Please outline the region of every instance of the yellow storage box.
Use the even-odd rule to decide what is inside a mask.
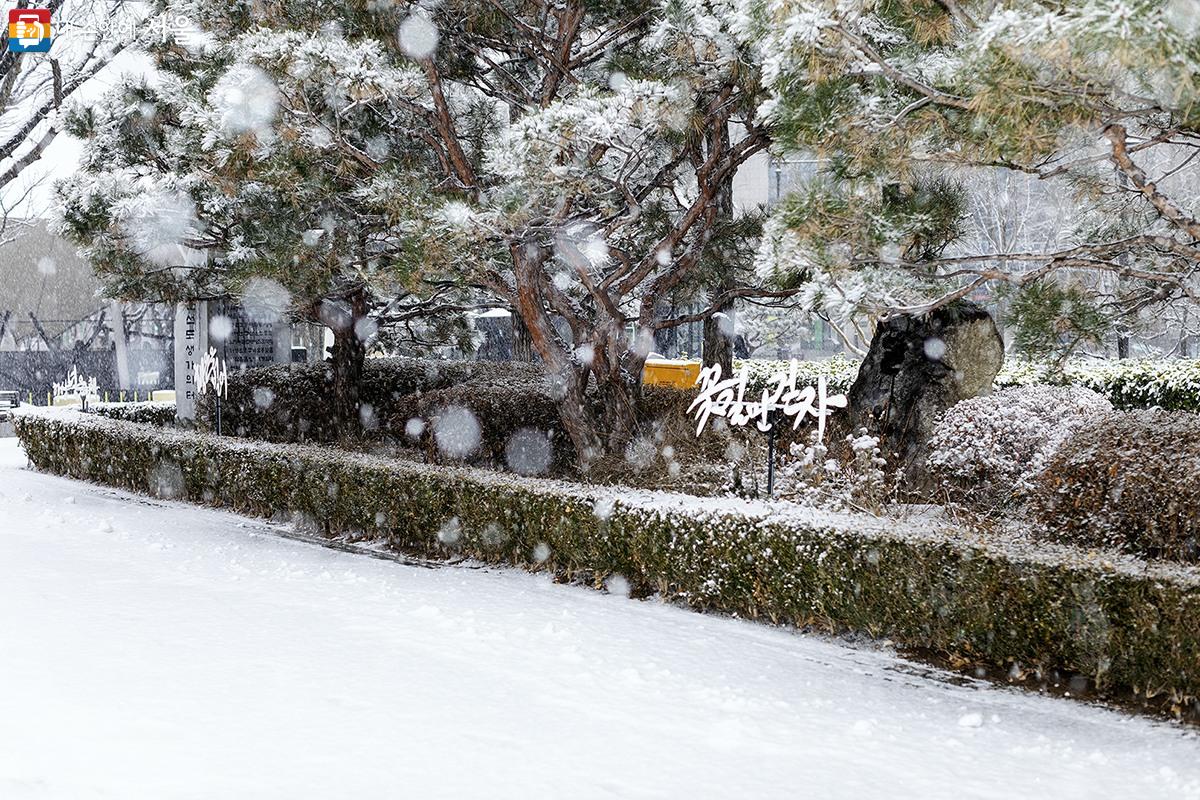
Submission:
[[[701,371],[702,363],[697,361],[659,359],[647,359],[644,365],[642,379],[643,385],[660,385],[671,386],[682,389],[689,389],[695,387]]]

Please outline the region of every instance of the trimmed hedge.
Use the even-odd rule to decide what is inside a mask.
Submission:
[[[539,365],[522,362],[450,361],[411,358],[371,359],[366,362],[360,398],[364,431],[369,438],[397,441],[423,448],[432,461],[443,459],[434,441],[434,421],[450,406],[471,410],[480,426],[479,449],[466,460],[468,464],[502,466],[511,436],[524,429],[533,429],[547,436],[552,448],[550,473],[570,473],[577,467],[574,449],[558,417],[560,391]],[[238,437],[276,442],[332,442],[338,438],[329,408],[331,372],[328,363],[263,367],[231,375],[228,393],[221,406],[223,432]],[[669,387],[645,386],[638,402],[639,418],[649,431],[660,421],[683,423],[677,449],[695,447],[688,416],[689,394]],[[215,406],[212,395],[203,395],[197,408],[202,428],[215,429]],[[419,433],[414,436],[408,422],[420,419]]]
[[[1063,365],[1061,372],[1055,373],[1048,364],[1008,359],[993,383],[998,388],[1037,385],[1077,386],[1089,389],[1103,396],[1119,409],[1154,408],[1200,412],[1200,359],[1137,359],[1073,361]],[[839,355],[824,361],[799,361],[800,384],[815,384],[817,376],[825,375],[830,391],[846,393],[855,380],[860,362]],[[787,367],[787,361],[753,359],[736,362],[735,370],[745,364],[748,368],[748,395],[758,396],[769,383],[770,376]]]
[[[70,414],[24,416],[16,423],[27,454],[38,469],[138,491],[209,503],[260,516],[286,515],[315,524],[328,535],[384,535],[399,549],[421,555],[456,553],[488,561],[543,567],[598,583],[612,573],[694,607],[831,630],[860,631],[949,657],[956,663],[1062,670],[1091,676],[1101,690],[1127,689],[1181,707],[1200,695],[1200,572],[1115,557],[1111,563],[1065,547],[1034,551],[1025,544],[1005,545],[863,516],[823,514],[784,503],[744,503],[514,477],[467,468],[438,467],[302,445],[272,445]]]
[[[995,381],[997,387],[1039,384],[1053,384],[1085,387],[1103,395],[1118,409],[1157,408],[1169,410],[1200,412],[1200,359],[1124,359],[1077,361],[1066,363],[1059,374],[1052,373],[1046,365],[1022,361],[1007,362]]]
[[[282,365],[251,369],[230,375],[227,395],[221,403],[223,430],[238,436],[276,442],[333,441],[337,436],[330,410],[331,404],[332,369],[328,362]],[[365,362],[360,401],[369,407],[366,424],[385,434],[403,436],[408,415],[395,406],[404,399],[466,383],[505,380],[515,384],[540,388],[546,377],[536,365],[518,362],[450,361],[410,358],[389,359],[369,359]],[[213,395],[201,395],[197,415],[210,429],[215,427],[215,404]]]
[[[176,406],[174,402],[160,402],[146,401],[144,402],[118,403],[94,403],[89,406],[89,411],[105,417],[138,423],[142,423],[160,426],[170,426],[175,424],[176,416]]]
[[[861,362],[838,354],[826,360],[812,360],[798,361],[797,372],[797,386],[815,385],[819,377],[825,377],[829,394],[847,394],[857,377]],[[790,360],[747,359],[734,362],[735,374],[745,366],[747,370],[747,398],[760,398],[764,390],[774,388],[773,376],[790,368]]]
[[[455,407],[469,409],[480,426],[479,448],[468,461],[477,464],[504,465],[506,449],[513,434],[524,428],[531,428],[547,435],[552,454],[550,470],[554,472],[568,470],[574,466],[574,447],[561,427],[557,402],[552,395],[548,381],[540,374],[537,379],[516,381],[506,376],[484,379],[476,378],[468,382],[406,395],[373,410],[380,429],[395,437],[404,436],[411,441],[415,439],[425,450],[431,460],[438,461],[440,457],[434,433],[437,419],[448,409]],[[425,423],[419,436],[413,437],[406,429],[409,419],[418,418]]]

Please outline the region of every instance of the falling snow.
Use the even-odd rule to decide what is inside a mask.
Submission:
[[[285,318],[291,303],[290,293],[278,282],[268,278],[254,277],[246,283],[241,294],[241,305],[248,317],[256,322],[273,323]]]
[[[278,90],[274,82],[262,69],[240,63],[225,73],[213,88],[210,101],[220,115],[219,124],[225,133],[230,135],[251,132],[266,136],[270,131],[276,115],[278,103]]]
[[[460,406],[450,406],[443,409],[434,422],[434,436],[439,450],[446,456],[453,459],[463,459],[472,455],[480,448],[481,428],[476,416],[467,408]]]
[[[407,17],[401,24],[397,32],[398,41],[402,51],[413,60],[422,60],[430,58],[436,51],[439,36],[436,25],[423,13],[418,12]]]
[[[522,428],[513,434],[508,441],[505,452],[506,463],[511,470],[522,475],[539,475],[546,472],[550,464],[553,453],[552,446],[547,435],[541,431],[531,428]]]

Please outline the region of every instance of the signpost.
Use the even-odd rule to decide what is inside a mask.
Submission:
[[[289,363],[291,359],[291,326],[275,319],[262,319],[247,311],[244,306],[227,301],[220,306],[220,313],[227,321],[229,334],[221,344],[221,355],[230,369],[236,372],[247,369],[281,363]]]
[[[210,350],[219,363],[223,375],[248,369],[291,361],[291,326],[285,321],[259,319],[243,306],[230,301],[216,302],[192,301],[177,305],[175,327],[175,377],[177,417],[182,420],[196,421],[196,398],[205,390],[200,383],[198,367]]]

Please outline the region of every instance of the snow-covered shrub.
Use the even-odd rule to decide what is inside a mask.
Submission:
[[[938,421],[929,442],[928,467],[945,491],[952,497],[978,507],[992,507],[1021,496],[1031,488],[1031,481],[1062,442],[1081,426],[1113,409],[1108,401],[1091,390],[1077,387],[1027,386],[1002,389],[989,395],[964,400],[949,408]]]
[[[1200,359],[1138,359],[1108,360],[1093,359],[1068,362],[1056,371],[1049,364],[1008,359],[995,379],[996,388],[1036,385],[1077,386],[1089,389],[1105,397],[1118,409],[1157,408],[1200,412]],[[817,375],[825,375],[831,392],[848,392],[856,377],[861,362],[838,355],[826,361],[799,361],[799,383],[815,384]],[[789,362],[781,360],[751,359],[735,362],[735,370],[746,364],[748,371],[748,394],[757,395],[766,387],[771,375],[788,367]]]
[[[158,425],[173,425],[176,417],[176,406],[174,402],[147,402],[115,403],[94,403],[89,406],[89,411],[107,417],[131,422]]]
[[[806,505],[833,510],[849,509],[874,512],[880,511],[889,492],[885,469],[886,461],[881,452],[879,438],[861,430],[846,437],[843,460],[832,458],[829,449],[814,434],[808,444],[792,443],[789,447],[789,458],[781,469],[781,496]]]
[[[281,442],[308,441],[329,441],[336,437],[330,406],[332,373],[327,364],[292,364],[257,368],[230,374],[227,392],[221,403],[223,433],[234,435]],[[198,397],[196,414],[199,427],[215,430],[215,395],[208,393]]]
[[[1200,561],[1200,418],[1191,413],[1141,410],[1096,416],[1064,442],[1039,476],[1030,499],[1035,513],[1053,535],[1075,543],[1096,546],[1114,546],[1136,553]]]
[[[455,461],[513,469],[518,472],[556,473],[575,463],[573,447],[561,424],[558,409],[561,387],[537,365],[523,362],[457,361],[411,358],[367,359],[359,398],[365,435],[423,449],[432,461]],[[223,429],[228,435],[277,442],[327,442],[338,437],[329,408],[332,377],[328,363],[263,367],[230,375],[229,395],[222,403]],[[669,387],[645,387],[638,401],[638,419],[649,427],[664,420],[681,422],[680,431],[665,431],[691,439],[691,425],[686,409],[690,395]],[[215,427],[215,406],[210,395],[204,395],[197,410],[208,429]],[[469,412],[476,431],[463,430],[465,437],[454,436],[445,428],[455,420],[469,419],[458,410]],[[660,435],[655,438],[659,447],[669,444],[665,438]],[[532,469],[547,456],[546,469]],[[512,439],[520,433],[521,441],[514,445]],[[545,440],[533,446],[533,436]]]
[[[412,419],[425,422],[420,435],[407,437],[411,443],[422,445],[433,461],[456,461],[510,468],[524,473],[533,461],[529,446],[513,445],[514,436],[531,441],[534,436],[540,437],[548,448],[544,468],[532,471],[536,474],[559,471],[573,462],[574,451],[569,439],[561,429],[553,382],[540,372],[518,375],[500,370],[490,377],[476,375],[453,385],[405,395],[377,407],[381,427],[386,431],[405,430]]]
[[[825,377],[830,394],[848,392],[856,377],[861,363],[839,354],[825,360],[798,361],[797,385],[816,385],[818,377]],[[790,368],[790,361],[766,359],[737,360],[734,365],[735,373],[743,367],[747,368],[747,396],[761,397],[762,391],[774,385],[772,380],[775,375]]]
[[[337,434],[331,409],[333,376],[330,363],[280,365],[253,369],[230,375],[228,395],[222,403],[223,428],[238,436],[281,442],[334,441]],[[359,400],[368,412],[364,427],[379,435],[404,436],[407,423],[413,416],[411,407],[399,408],[403,399],[462,384],[480,381],[495,382],[507,380],[529,382],[542,378],[541,369],[533,364],[509,362],[461,361],[409,358],[389,358],[366,360]],[[197,416],[211,427],[215,426],[215,405],[210,394],[199,400]]]

